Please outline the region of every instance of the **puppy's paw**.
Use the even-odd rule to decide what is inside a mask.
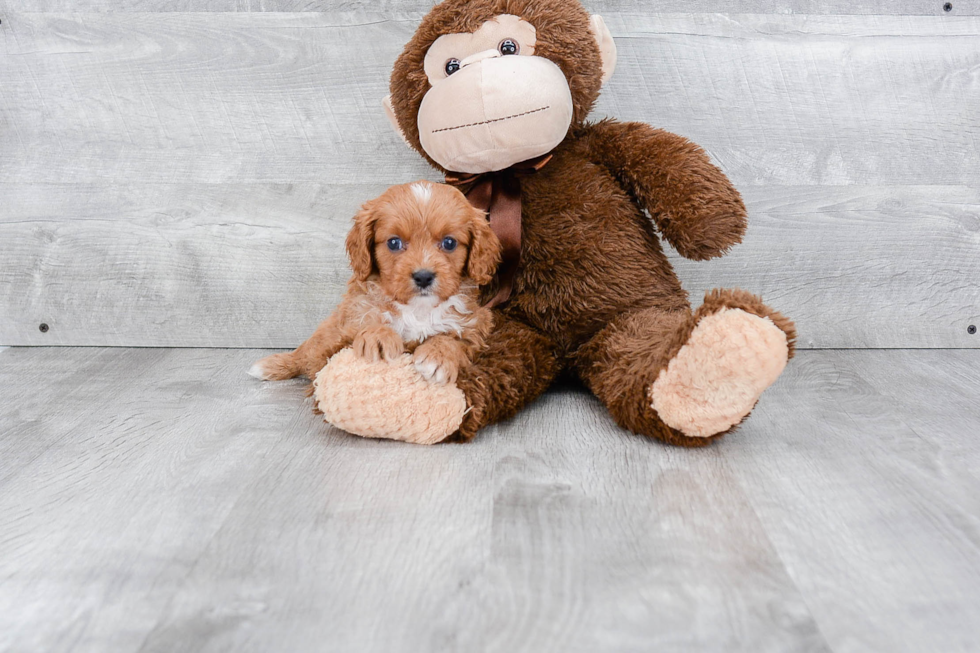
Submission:
[[[266,381],[271,380],[281,380],[290,379],[298,376],[301,372],[294,357],[293,352],[288,352],[271,355],[266,357],[254,363],[248,371],[249,375],[260,380]]]
[[[428,381],[440,384],[450,384],[455,383],[463,360],[463,353],[459,344],[454,341],[439,338],[426,341],[415,349],[413,360],[414,366],[421,376]]]
[[[371,362],[376,362],[380,360],[392,360],[404,352],[404,342],[400,336],[388,327],[379,326],[367,328],[356,336],[352,344],[352,349],[356,355]]]

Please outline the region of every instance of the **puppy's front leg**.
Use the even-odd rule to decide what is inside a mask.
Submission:
[[[414,364],[417,371],[427,380],[441,384],[452,383],[456,381],[459,371],[468,361],[465,345],[458,338],[448,335],[437,335],[426,340],[414,350]]]
[[[368,361],[375,362],[381,360],[392,360],[405,351],[405,345],[400,335],[387,326],[373,326],[363,330],[354,338],[352,346],[354,353]]]
[[[251,375],[262,380],[286,380],[303,374],[312,381],[332,356],[349,342],[345,337],[341,328],[342,318],[342,306],[320,324],[312,336],[293,351],[270,355],[256,362],[249,371]]]

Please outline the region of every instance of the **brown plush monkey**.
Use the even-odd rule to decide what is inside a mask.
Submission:
[[[346,356],[325,367],[316,397],[326,419],[354,433],[423,442],[472,438],[481,427],[512,416],[543,392],[562,371],[573,373],[603,402],[618,423],[631,431],[683,446],[701,446],[723,435],[742,422],[794,353],[794,325],[750,293],[715,289],[695,312],[661,248],[661,237],[687,258],[702,260],[722,255],[742,239],[747,213],[738,193],[702,149],[683,138],[640,123],[585,120],[615,64],[615,46],[600,16],[589,16],[575,0],[447,0],[431,9],[395,64],[385,110],[408,144],[465,190],[473,203],[489,210],[492,227],[512,250],[495,289],[495,326],[487,347],[459,377],[456,388],[429,386],[416,379],[394,376],[382,392],[366,390],[386,371]],[[462,392],[447,417],[443,408],[421,435],[399,431],[407,413],[425,413],[431,391],[433,405],[448,392]]]

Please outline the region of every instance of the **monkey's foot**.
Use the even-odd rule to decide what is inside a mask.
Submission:
[[[313,385],[313,404],[322,412],[325,421],[347,432],[364,437],[390,439],[419,444],[433,444],[441,441],[458,430],[467,408],[465,396],[453,383],[437,384],[426,381],[416,369],[411,355],[406,353],[392,361],[368,362],[347,348],[334,355],[317,375]]]
[[[701,318],[685,343],[650,387],[649,396],[652,407],[665,424],[689,437],[709,437],[723,432],[738,424],[748,415],[765,389],[774,382],[783,370],[790,355],[790,345],[786,333],[770,319],[736,308],[725,307]]]

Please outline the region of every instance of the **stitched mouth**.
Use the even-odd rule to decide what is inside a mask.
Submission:
[[[476,126],[498,122],[520,117],[550,109],[550,105],[504,117],[503,117],[451,127],[437,129],[432,131],[431,133],[436,133],[455,130],[469,127]]]

